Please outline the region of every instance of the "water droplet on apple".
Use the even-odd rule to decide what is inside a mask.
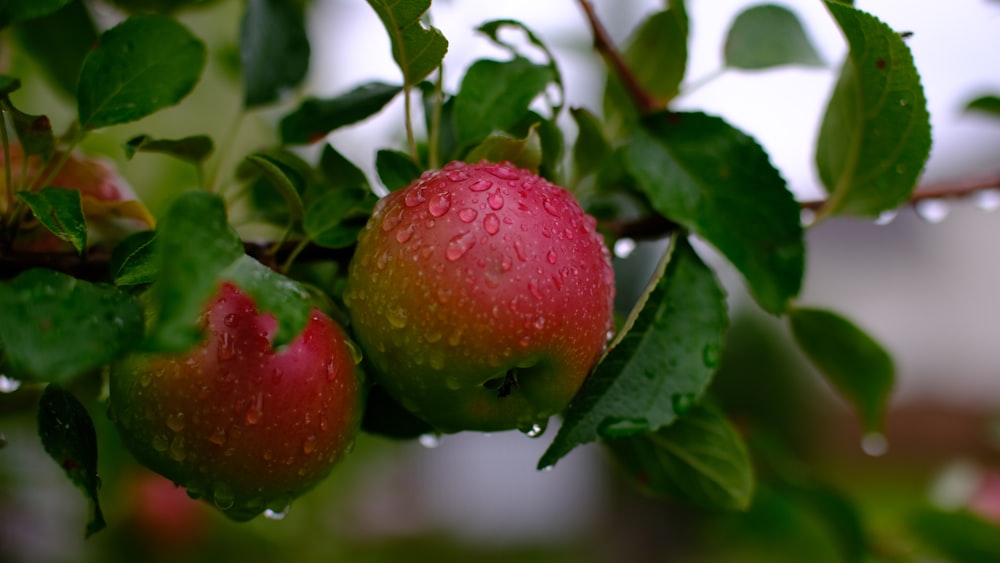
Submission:
[[[462,208],[458,213],[459,218],[462,222],[469,223],[475,220],[479,213],[475,209],[469,208]]]
[[[559,211],[553,202],[547,198],[543,198],[543,207],[547,213],[554,217],[560,217]]]
[[[222,427],[217,427],[213,433],[209,436],[208,440],[213,444],[220,447],[224,445],[226,440],[226,436],[225,431]]]
[[[345,340],[344,342],[346,346],[354,364],[359,365],[363,359],[363,354],[360,348],[353,341],[349,340]]]
[[[222,483],[216,483],[213,489],[213,502],[220,510],[227,510],[233,507],[235,501],[235,497],[231,487]]]
[[[169,442],[167,438],[163,435],[158,434],[153,436],[152,442],[152,446],[154,450],[158,452],[163,453],[167,451],[169,447]]]
[[[518,173],[509,165],[498,164],[486,170],[500,179],[509,180],[517,180],[519,177]]]
[[[406,206],[411,208],[419,205],[426,201],[423,188],[418,188],[414,189],[411,189],[407,191],[404,197],[404,203]]]
[[[235,338],[228,332],[220,332],[217,353],[217,357],[220,362],[231,360],[236,354]]]
[[[184,438],[183,435],[176,435],[171,442],[169,446],[168,453],[169,457],[174,460],[179,462],[184,461],[187,455]]]
[[[388,232],[392,230],[402,221],[404,213],[404,209],[399,209],[386,216],[382,223],[382,231]]]
[[[438,447],[440,444],[440,435],[431,433],[427,433],[419,436],[418,441],[420,445],[426,448],[432,449]]]
[[[440,371],[444,369],[445,365],[445,361],[443,353],[440,350],[436,349],[432,350],[429,356],[428,362],[431,368]]]
[[[531,294],[537,299],[542,299],[543,297],[535,281],[531,280],[528,284],[528,289]]]
[[[233,313],[230,313],[224,316],[224,323],[226,326],[231,328],[237,326],[239,323],[239,319],[237,315]]]
[[[336,379],[339,372],[339,368],[336,360],[332,360],[327,364],[326,373],[326,377],[328,381],[333,381]]]
[[[305,438],[302,445],[302,449],[303,453],[307,455],[311,454],[315,451],[317,444],[317,439],[315,435],[310,435]]]
[[[557,261],[557,253],[553,250],[549,250],[547,254],[547,260],[550,264],[555,265]]]
[[[865,454],[874,457],[883,456],[888,450],[889,444],[885,435],[878,432],[873,432],[863,435],[861,442],[861,447]]]
[[[449,241],[445,256],[448,261],[457,261],[476,244],[476,238],[474,234],[470,232],[464,232],[454,237]]]
[[[478,180],[469,185],[469,189],[474,192],[481,192],[489,190],[493,186],[493,182],[488,180]]]
[[[12,393],[20,388],[21,384],[21,381],[4,375],[0,375],[0,392],[5,393]]]
[[[397,329],[405,328],[407,324],[407,311],[402,307],[397,307],[391,308],[386,312],[386,318],[391,326]]]
[[[490,207],[494,210],[499,210],[503,208],[505,202],[503,197],[501,194],[499,189],[498,189],[487,196],[487,201]]]
[[[272,384],[277,384],[283,379],[284,373],[279,367],[273,367],[271,374],[271,380]]]
[[[493,213],[489,213],[484,219],[483,224],[484,228],[489,235],[495,235],[499,232],[500,222],[497,216]]]
[[[245,416],[246,423],[250,425],[255,425],[259,423],[262,417],[263,396],[262,393],[257,393],[255,401],[247,408]]]
[[[428,209],[431,215],[435,217],[440,217],[448,211],[451,205],[451,201],[450,196],[446,191],[433,197],[428,205]]]
[[[619,258],[625,259],[632,254],[636,247],[636,242],[630,238],[621,238],[616,240],[614,246],[614,255]]]
[[[188,496],[194,500],[199,500],[205,496],[205,485],[199,481],[193,480],[185,484],[185,489]]]
[[[166,424],[168,428],[174,432],[181,432],[185,426],[185,417],[183,412],[169,414],[166,418]]]
[[[405,243],[411,239],[415,231],[415,228],[413,224],[409,224],[405,229],[402,229],[396,232],[395,238],[397,242],[401,244]]]

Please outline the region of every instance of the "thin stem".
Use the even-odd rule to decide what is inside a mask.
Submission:
[[[441,120],[443,101],[443,75],[444,71],[443,65],[438,68],[437,79],[435,83],[434,100],[430,122],[430,130],[428,133],[428,164],[429,168],[434,169],[438,168],[440,164],[440,149],[439,145]]]
[[[621,81],[636,105],[640,113],[647,114],[666,108],[666,103],[650,95],[642,86],[613,42],[597,16],[590,0],[578,0],[586,16],[591,27],[594,39],[594,46]]]
[[[14,203],[14,190],[10,157],[10,149],[9,140],[6,123],[6,112],[4,108],[0,108],[0,141],[2,144],[4,160],[5,176],[5,182],[2,193],[0,191],[0,216],[5,216]]]
[[[242,107],[228,131],[220,149],[219,155],[214,167],[210,175],[208,183],[205,187],[210,193],[219,193],[220,188],[219,184],[222,170],[229,162],[236,147],[236,141],[239,132],[242,128],[247,111]]]
[[[972,178],[963,178],[926,184],[917,187],[906,204],[913,204],[922,200],[937,199],[948,199],[964,197],[980,191],[1000,188],[1000,173]],[[829,205],[830,200],[808,200],[800,203],[802,208],[820,212]]]
[[[419,158],[412,121],[412,89],[408,83],[404,89],[405,126],[407,139],[408,151],[413,162],[419,162]]]

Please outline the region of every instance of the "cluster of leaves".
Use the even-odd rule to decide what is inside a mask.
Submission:
[[[755,494],[750,448],[707,392],[721,355],[729,322],[725,291],[695,248],[706,242],[735,267],[761,310],[786,318],[796,343],[856,410],[868,432],[879,432],[894,377],[892,359],[865,331],[835,312],[797,304],[806,261],[800,206],[758,142],[719,116],[670,109],[685,85],[689,25],[683,0],[673,0],[639,24],[622,52],[598,39],[598,48],[611,62],[602,111],[564,107],[564,84],[552,53],[535,33],[515,20],[488,21],[475,30],[507,54],[503,59],[479,59],[465,70],[456,93],[444,91],[439,73],[449,41],[426,21],[430,0],[368,1],[385,28],[402,79],[397,83],[369,82],[330,98],[305,97],[285,111],[278,124],[279,145],[245,156],[232,180],[249,196],[252,218],[279,233],[271,246],[251,258],[215,185],[178,196],[153,231],[137,233],[117,245],[99,284],[47,269],[31,269],[0,285],[0,347],[6,377],[50,385],[38,417],[45,446],[95,502],[90,532],[100,528],[93,433],[85,407],[60,388],[134,350],[181,351],[199,340],[193,321],[220,279],[235,280],[280,321],[279,341],[288,341],[304,324],[311,295],[322,294],[335,307],[351,250],[382,189],[392,191],[449,160],[510,160],[572,189],[612,244],[643,222],[664,226],[655,235],[671,239],[645,294],[633,308],[601,362],[563,415],[563,424],[537,466],[550,467],[579,445],[603,441],[636,483],[648,491],[712,508],[748,509]],[[206,45],[168,13],[197,5],[199,1],[142,4],[162,13],[136,13],[100,33],[81,0],[9,0],[0,9],[0,20],[77,104],[77,117],[58,139],[45,119],[20,112],[11,101],[20,81],[0,76],[5,152],[9,124],[27,153],[49,163],[58,145],[65,155],[92,131],[133,121],[181,102],[196,85],[206,62]],[[816,167],[829,197],[812,224],[836,215],[874,217],[907,201],[931,149],[929,118],[917,70],[902,35],[871,15],[842,2],[825,2],[849,47],[817,138]],[[280,0],[247,0],[239,33],[244,110],[287,106],[285,92],[303,83],[311,57],[304,4]],[[774,5],[759,5],[742,12],[728,31],[723,55],[726,69],[758,70],[783,65],[824,65],[793,12]],[[408,146],[378,149],[374,165],[380,186],[327,142],[316,163],[308,162],[299,148],[322,141],[334,130],[369,118],[402,96]],[[28,211],[86,255],[87,218],[69,189],[16,190],[7,177],[2,209],[8,227]],[[164,153],[202,168],[216,152],[212,135],[194,132],[180,140],[137,135],[123,146],[126,159],[142,152]],[[427,430],[379,393],[372,393],[365,424],[367,431],[413,438]],[[84,50],[38,40],[38,29],[60,34]],[[145,326],[136,290],[149,288],[143,299],[152,320]],[[567,142],[565,112],[577,131]]]

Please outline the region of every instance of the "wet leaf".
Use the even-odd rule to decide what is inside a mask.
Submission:
[[[38,433],[46,452],[62,468],[73,483],[83,490],[91,505],[91,516],[84,533],[88,537],[104,529],[106,525],[99,500],[100,479],[97,466],[98,458],[98,448],[96,431],[92,420],[87,410],[74,395],[55,384],[49,384],[41,396],[38,413]]]
[[[281,196],[285,203],[291,220],[300,222],[304,215],[304,208],[300,194],[304,189],[304,179],[292,168],[285,165],[279,160],[263,153],[257,153],[247,156],[247,161],[259,168],[265,177]]]
[[[98,39],[98,31],[90,12],[83,0],[71,0],[59,9],[44,16],[20,22],[14,26],[13,30],[18,43],[48,77],[68,96],[75,98],[77,91],[77,86],[84,59]],[[44,4],[46,1],[24,0],[37,5]]]
[[[727,323],[727,308],[724,294],[711,270],[704,265],[685,239],[678,237],[670,252],[664,257],[643,300],[638,303],[614,342],[564,413],[564,422],[552,443],[539,462],[539,467],[551,466],[575,447],[601,438],[614,438],[654,432],[674,422],[678,415],[691,407],[704,392],[718,363]]]
[[[303,227],[308,237],[318,245],[333,248],[342,248],[354,243],[374,205],[376,198],[368,191],[341,189],[327,193],[312,202],[306,211]],[[359,219],[354,222],[346,221],[352,218]]]
[[[175,139],[156,139],[146,135],[139,135],[130,139],[125,143],[124,148],[127,159],[131,159],[137,152],[148,152],[163,153],[193,164],[198,164],[205,160],[214,151],[214,145],[212,139],[205,135],[198,135]]]
[[[448,41],[440,31],[425,25],[420,21],[431,5],[431,0],[367,0],[380,19],[390,38],[393,57],[402,72],[405,85],[410,86],[414,85],[427,76],[441,64],[448,47]]]
[[[319,140],[338,128],[359,122],[379,112],[402,91],[402,86],[388,84],[381,82],[368,82],[338,96],[326,99],[308,98],[294,111],[283,118],[280,123],[280,130],[282,141],[287,144],[298,144],[311,143]]]
[[[304,79],[308,70],[311,50],[305,23],[304,6],[299,2],[284,0],[248,0],[240,30],[240,54],[242,63],[244,92],[244,106],[250,108],[274,102],[278,99],[283,90],[296,86]]]
[[[56,143],[49,118],[44,115],[33,115],[25,113],[16,108],[8,98],[0,101],[10,117],[19,141],[25,154],[39,156],[43,162],[47,163],[50,159],[54,152]]]
[[[784,7],[772,4],[761,4],[746,9],[737,16],[728,30],[724,52],[725,63],[728,67],[750,70],[762,69],[785,65],[824,66],[824,63],[807,35],[795,13]]]
[[[119,286],[130,286],[151,283],[156,279],[158,265],[154,248],[155,231],[150,230],[135,233],[127,237],[116,246],[112,253],[110,264],[110,270],[113,282]]]
[[[413,162],[407,154],[397,151],[383,148],[376,153],[376,170],[380,180],[389,191],[394,191],[405,187],[420,176],[422,172],[418,166]]]
[[[45,16],[58,10],[72,0],[6,0],[0,6],[0,29],[4,28],[12,23],[28,20]]]
[[[56,187],[46,187],[36,192],[24,191],[17,192],[18,197],[27,203],[37,219],[51,232],[61,239],[70,242],[80,255],[84,253],[87,243],[87,226],[82,205],[81,194],[79,190]]]

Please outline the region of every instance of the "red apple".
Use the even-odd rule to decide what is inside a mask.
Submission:
[[[345,295],[357,337],[375,368],[377,381],[401,404],[443,432],[466,430],[494,431],[517,428],[525,431],[543,426],[550,416],[563,410],[603,352],[611,329],[614,281],[609,254],[593,218],[585,214],[571,193],[528,171],[509,164],[454,162],[381,199],[359,239]]]
[[[266,509],[283,510],[291,500],[318,483],[351,448],[362,415],[363,391],[355,359],[357,355],[342,328],[315,308],[304,330],[295,340],[280,349],[271,348],[277,322],[272,315],[259,313],[252,299],[227,282],[208,305],[203,321],[206,337],[201,345],[183,354],[139,354],[111,367],[110,383],[110,414],[126,445],[141,463],[186,488],[189,496],[206,499],[235,520],[249,520]]]

